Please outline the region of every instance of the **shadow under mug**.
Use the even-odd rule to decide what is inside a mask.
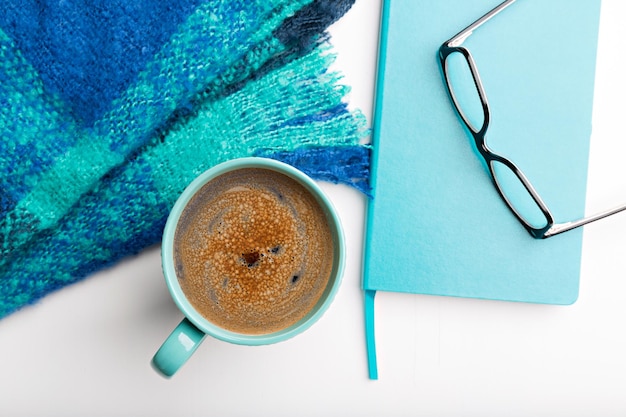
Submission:
[[[231,160],[217,165],[197,177],[184,191],[178,199],[168,217],[164,231],[162,242],[162,267],[167,286],[174,301],[185,317],[165,341],[152,359],[152,366],[164,376],[170,377],[190,358],[206,335],[231,343],[251,346],[271,344],[286,340],[306,330],[321,317],[331,303],[340,285],[345,261],[345,243],[339,217],[331,202],[315,182],[305,174],[294,167],[278,161],[265,158],[250,157]],[[228,172],[248,168],[259,168],[275,171],[291,178],[304,187],[317,201],[323,210],[332,235],[334,250],[332,271],[327,285],[319,301],[300,321],[284,329],[266,334],[243,334],[227,330],[216,325],[205,318],[193,307],[183,292],[178,279],[174,262],[174,237],[178,221],[184,209],[195,194],[206,184],[215,178]]]

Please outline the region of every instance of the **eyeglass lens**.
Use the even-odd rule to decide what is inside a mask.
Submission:
[[[451,52],[445,59],[446,71],[445,73],[452,98],[461,117],[470,130],[476,133],[481,130],[485,121],[485,117],[479,93],[473,78],[472,72],[467,58],[461,52]]]
[[[491,160],[490,165],[492,175],[502,196],[509,206],[526,225],[536,229],[542,229],[548,226],[548,220],[536,201],[524,185],[520,177],[521,173],[514,170],[502,162]]]

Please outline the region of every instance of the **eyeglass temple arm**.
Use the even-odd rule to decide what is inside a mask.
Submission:
[[[473,32],[476,29],[485,23],[503,10],[517,0],[506,0],[484,15],[461,31],[450,39],[445,44],[449,46],[460,46]]]
[[[626,204],[601,212],[595,214],[584,218],[579,220],[563,223],[555,224],[546,231],[544,235],[544,239],[570,230],[571,230],[590,223],[610,216],[612,215],[626,210]]]

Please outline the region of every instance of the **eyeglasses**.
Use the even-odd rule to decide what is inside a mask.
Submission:
[[[509,159],[495,153],[487,146],[485,139],[491,116],[488,101],[474,60],[469,50],[461,45],[474,31],[514,2],[516,0],[507,0],[500,4],[447,41],[443,43],[439,49],[440,65],[449,96],[461,120],[473,138],[477,149],[487,166],[493,182],[500,196],[514,215],[533,237],[539,239],[547,238],[573,229],[617,213],[626,209],[626,204],[579,220],[555,224],[553,215],[522,171]],[[467,102],[467,95],[458,90],[455,95],[454,87],[464,75],[475,88],[471,101]]]

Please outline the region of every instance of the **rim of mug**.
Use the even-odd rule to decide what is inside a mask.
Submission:
[[[163,272],[168,289],[175,303],[184,316],[203,332],[218,339],[232,343],[246,345],[264,345],[283,341],[303,332],[318,321],[332,303],[342,281],[345,264],[345,241],[339,216],[333,204],[316,182],[303,172],[292,166],[277,160],[259,157],[245,157],[230,160],[218,164],[200,174],[189,184],[178,198],[168,216],[163,234],[161,253]],[[303,318],[293,325],[275,332],[264,334],[247,334],[230,331],[214,324],[201,315],[187,299],[180,285],[176,272],[174,258],[174,236],[180,216],[190,200],[206,183],[228,172],[249,168],[258,168],[272,170],[292,178],[302,185],[313,195],[324,210],[326,218],[330,226],[334,244],[333,267],[331,274],[332,280],[327,286],[322,296],[314,308]]]

